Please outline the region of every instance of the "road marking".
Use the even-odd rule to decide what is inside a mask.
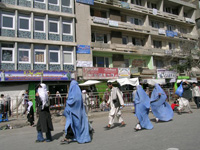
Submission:
[[[169,148],[166,150],[180,150],[177,148]]]

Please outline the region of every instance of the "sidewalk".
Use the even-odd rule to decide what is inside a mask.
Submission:
[[[29,122],[28,124],[26,116],[19,116],[18,119],[15,117],[9,117],[9,121],[7,122],[1,122],[0,125],[0,132],[1,130],[1,129],[6,127],[8,124],[12,129],[21,128],[25,126],[29,126]],[[88,118],[90,119],[97,118],[105,116],[108,116],[109,112],[110,111],[98,111],[94,112],[89,112],[88,114]],[[60,123],[62,124],[66,122],[62,119],[65,117],[61,116],[52,115],[52,122],[55,123]],[[133,112],[133,110],[131,106],[126,106],[128,107],[124,107],[122,110],[123,113],[129,113]],[[35,116],[35,124],[37,124],[37,119]]]

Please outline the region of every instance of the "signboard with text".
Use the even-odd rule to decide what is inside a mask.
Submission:
[[[0,72],[0,81],[41,81],[41,77],[43,81],[66,81],[71,80],[71,74],[70,72],[62,71],[34,71],[28,70],[30,71],[10,71]]]
[[[176,78],[176,75],[177,73],[173,71],[168,71],[164,69],[157,69],[157,78],[160,79],[165,79],[170,78],[168,79],[172,78]]]
[[[118,77],[118,68],[106,68],[90,67],[85,67],[87,68],[83,68],[83,78],[86,79],[117,79]]]
[[[123,77],[130,78],[130,68],[118,68],[118,76],[122,78]]]
[[[77,48],[76,53],[79,54],[90,54],[90,46],[88,45],[77,45]]]

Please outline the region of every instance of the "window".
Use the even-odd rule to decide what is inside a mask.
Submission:
[[[90,9],[90,15],[93,16],[104,18],[107,18],[107,12],[106,11],[102,11],[98,10]]]
[[[48,0],[48,3],[54,5],[59,5],[59,0]]]
[[[34,60],[35,64],[45,64],[46,62],[46,56],[45,45],[35,45],[34,50]]]
[[[59,46],[49,46],[49,60],[50,64],[60,64],[60,55]]]
[[[124,36],[122,38],[122,44],[126,44],[124,45],[128,44],[128,37]]]
[[[144,46],[144,40],[143,39],[135,38],[133,36],[132,40],[132,44],[138,46]]]
[[[175,43],[173,43],[169,42],[169,48],[170,50],[174,50],[175,48]]]
[[[63,34],[67,35],[71,35],[72,33],[72,25],[71,21],[63,21]]]
[[[62,0],[62,6],[67,7],[65,6],[70,7],[70,0]]]
[[[107,43],[108,42],[107,39],[107,34],[97,33],[92,32],[92,34],[91,41],[94,42]]]
[[[94,56],[93,59],[93,66],[96,67],[107,67],[108,69],[109,65],[109,58],[105,57],[98,57]]]
[[[141,0],[131,0],[131,3],[134,4],[141,6],[142,6]]]
[[[175,29],[175,26],[173,25],[167,25],[167,30],[172,31],[176,30]]]
[[[130,18],[130,22],[133,24],[138,25],[142,25],[142,20],[137,18]]]
[[[156,63],[156,68],[160,69],[164,67],[164,64],[162,60],[154,60],[156,61],[155,65]]]
[[[2,21],[1,24],[2,29],[15,29],[15,18],[14,14],[6,13],[2,13],[1,18]]]
[[[154,48],[162,48],[162,42],[161,41],[157,41],[153,40],[153,44]]]
[[[159,30],[160,27],[158,22],[152,21],[151,24],[153,28],[158,28]]]
[[[66,64],[73,64],[73,47],[63,47],[63,63]]]
[[[18,51],[18,62],[21,63],[30,63],[30,57],[31,59],[30,52],[30,45],[24,44],[19,44]]]
[[[1,62],[4,63],[14,63],[14,44],[3,44],[2,42],[1,47]]]
[[[124,59],[124,63],[126,68],[130,67],[129,66],[129,59]]]
[[[19,20],[18,24],[19,30],[26,31],[30,31],[30,17],[26,16],[21,16],[23,15],[19,16]]]
[[[49,33],[59,34],[59,22],[56,20],[49,20]]]
[[[45,32],[45,20],[40,18],[35,18],[34,21],[34,30],[37,32]]]
[[[46,1],[44,0],[33,0],[36,2],[44,3]]]
[[[180,34],[181,33],[187,34],[187,29],[186,28],[182,28],[181,26],[180,30]],[[197,26],[198,26],[198,25],[197,24]]]
[[[155,3],[147,2],[147,7],[149,8],[151,8],[154,9],[152,8],[157,9],[157,5]]]

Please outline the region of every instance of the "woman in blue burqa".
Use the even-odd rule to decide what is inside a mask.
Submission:
[[[65,118],[66,116],[65,133],[65,138],[61,141],[61,145],[62,143],[64,144],[68,143],[72,141],[76,141],[79,143],[86,143],[91,141],[91,138],[89,132],[89,126],[88,117],[87,117],[83,103],[82,94],[80,89],[76,80],[72,80],[70,84],[69,92],[67,101],[66,102],[66,106],[64,112]]]
[[[143,129],[141,128],[145,129],[149,129],[147,130],[153,129],[153,127],[152,123],[151,123],[148,115],[149,113],[150,103],[150,99],[149,97],[143,89],[141,85],[138,85],[137,87],[137,91],[136,91],[134,104],[135,106],[135,114],[138,119],[139,123],[136,125],[135,130],[137,131]]]
[[[173,117],[173,111],[171,107],[166,101],[167,97],[164,91],[160,86],[161,85],[155,84],[155,87],[151,95],[151,109],[153,113],[156,118],[156,122],[161,121],[170,121]]]

